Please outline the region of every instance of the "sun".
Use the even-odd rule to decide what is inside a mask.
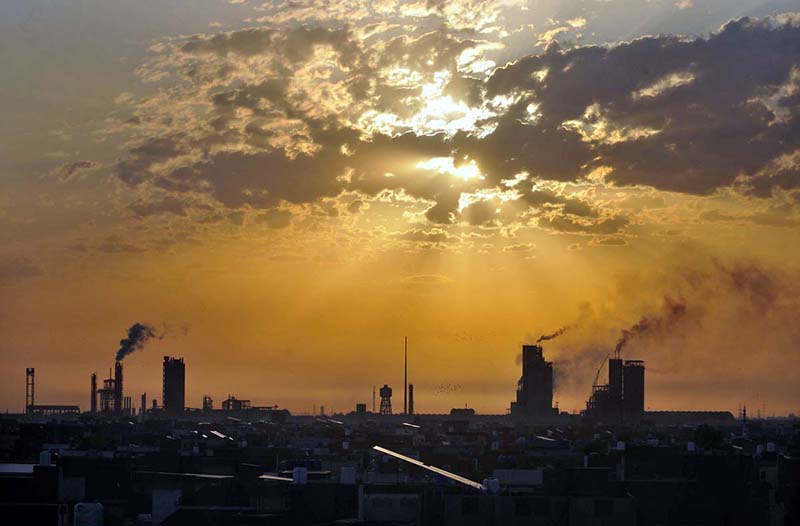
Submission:
[[[454,176],[465,181],[484,178],[476,162],[472,160],[455,167],[455,161],[453,157],[435,157],[423,161],[419,161],[415,166],[416,168]]]

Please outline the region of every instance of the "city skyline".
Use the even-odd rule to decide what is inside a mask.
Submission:
[[[185,405],[199,408],[208,393],[219,403],[229,395],[302,413],[321,405],[342,412],[372,401],[373,386],[395,388],[395,408],[403,406],[404,337],[408,337],[408,379],[418,413],[443,413],[466,405],[482,414],[505,414],[515,396],[524,345],[541,343],[553,367],[554,401],[563,412],[584,410],[598,366],[619,346],[622,359],[647,362],[646,410],[737,410],[740,405],[778,415],[800,412],[800,131],[800,7],[796,0],[418,1],[271,3],[215,0],[158,2],[9,0],[0,9],[0,175],[0,402],[0,410],[15,412],[25,407],[24,371],[36,368],[37,402],[88,406],[88,379],[124,360],[126,396],[160,398],[163,356],[186,359]]]

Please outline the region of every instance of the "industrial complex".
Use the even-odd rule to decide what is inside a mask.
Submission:
[[[403,404],[393,407],[393,388],[387,383],[373,389],[372,407],[359,402],[352,411],[328,415],[322,406],[311,415],[296,415],[277,406],[258,406],[230,394],[216,407],[212,395],[203,395],[200,408],[186,406],[187,364],[182,357],[163,356],[161,400],[141,392],[139,408],[132,406],[121,357],[100,383],[92,372],[87,411],[75,405],[43,405],[36,402],[36,371],[26,368],[26,411],[0,416],[0,511],[9,524],[136,526],[214,525],[225,526],[442,525],[649,526],[698,524],[786,526],[799,523],[800,509],[800,421],[797,417],[748,419],[745,407],[737,417],[727,412],[646,412],[645,363],[612,353],[598,369],[585,410],[573,415],[554,408],[554,363],[548,360],[541,341],[522,346],[521,375],[507,414],[484,416],[465,406],[443,414],[421,414],[415,409],[414,385],[409,382],[408,341],[403,342]],[[608,383],[600,383],[601,370],[607,370]]]

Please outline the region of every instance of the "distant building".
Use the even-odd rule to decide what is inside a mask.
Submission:
[[[185,406],[185,366],[183,358],[172,358],[165,355],[163,363],[163,385],[162,404],[164,413],[171,416],[176,416],[183,413]]]
[[[545,360],[543,354],[543,348],[538,345],[523,345],[522,352],[522,376],[518,382],[517,395],[516,401],[511,403],[511,415],[516,416],[543,418],[547,418],[557,415],[557,410],[553,408],[553,368],[552,363]]]
[[[234,395],[229,395],[227,399],[222,402],[222,409],[225,411],[236,411],[249,410],[251,407],[251,401],[247,400],[237,399]]]
[[[607,385],[599,385],[593,386],[593,392],[587,403],[586,415],[593,418],[607,422],[637,421],[641,419],[644,414],[645,367],[643,361],[637,360],[623,360],[618,358],[608,359],[608,371],[609,379]]]
[[[392,389],[386,383],[379,391],[381,399],[380,408],[380,414],[385,415],[392,415],[392,406],[391,402],[392,394]]]

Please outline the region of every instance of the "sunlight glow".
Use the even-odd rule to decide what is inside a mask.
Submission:
[[[469,161],[469,163],[456,167],[452,157],[436,157],[425,161],[421,161],[416,164],[416,168],[426,170],[433,171],[444,174],[448,174],[464,180],[470,180],[478,178],[483,179],[483,176],[474,160]]]

